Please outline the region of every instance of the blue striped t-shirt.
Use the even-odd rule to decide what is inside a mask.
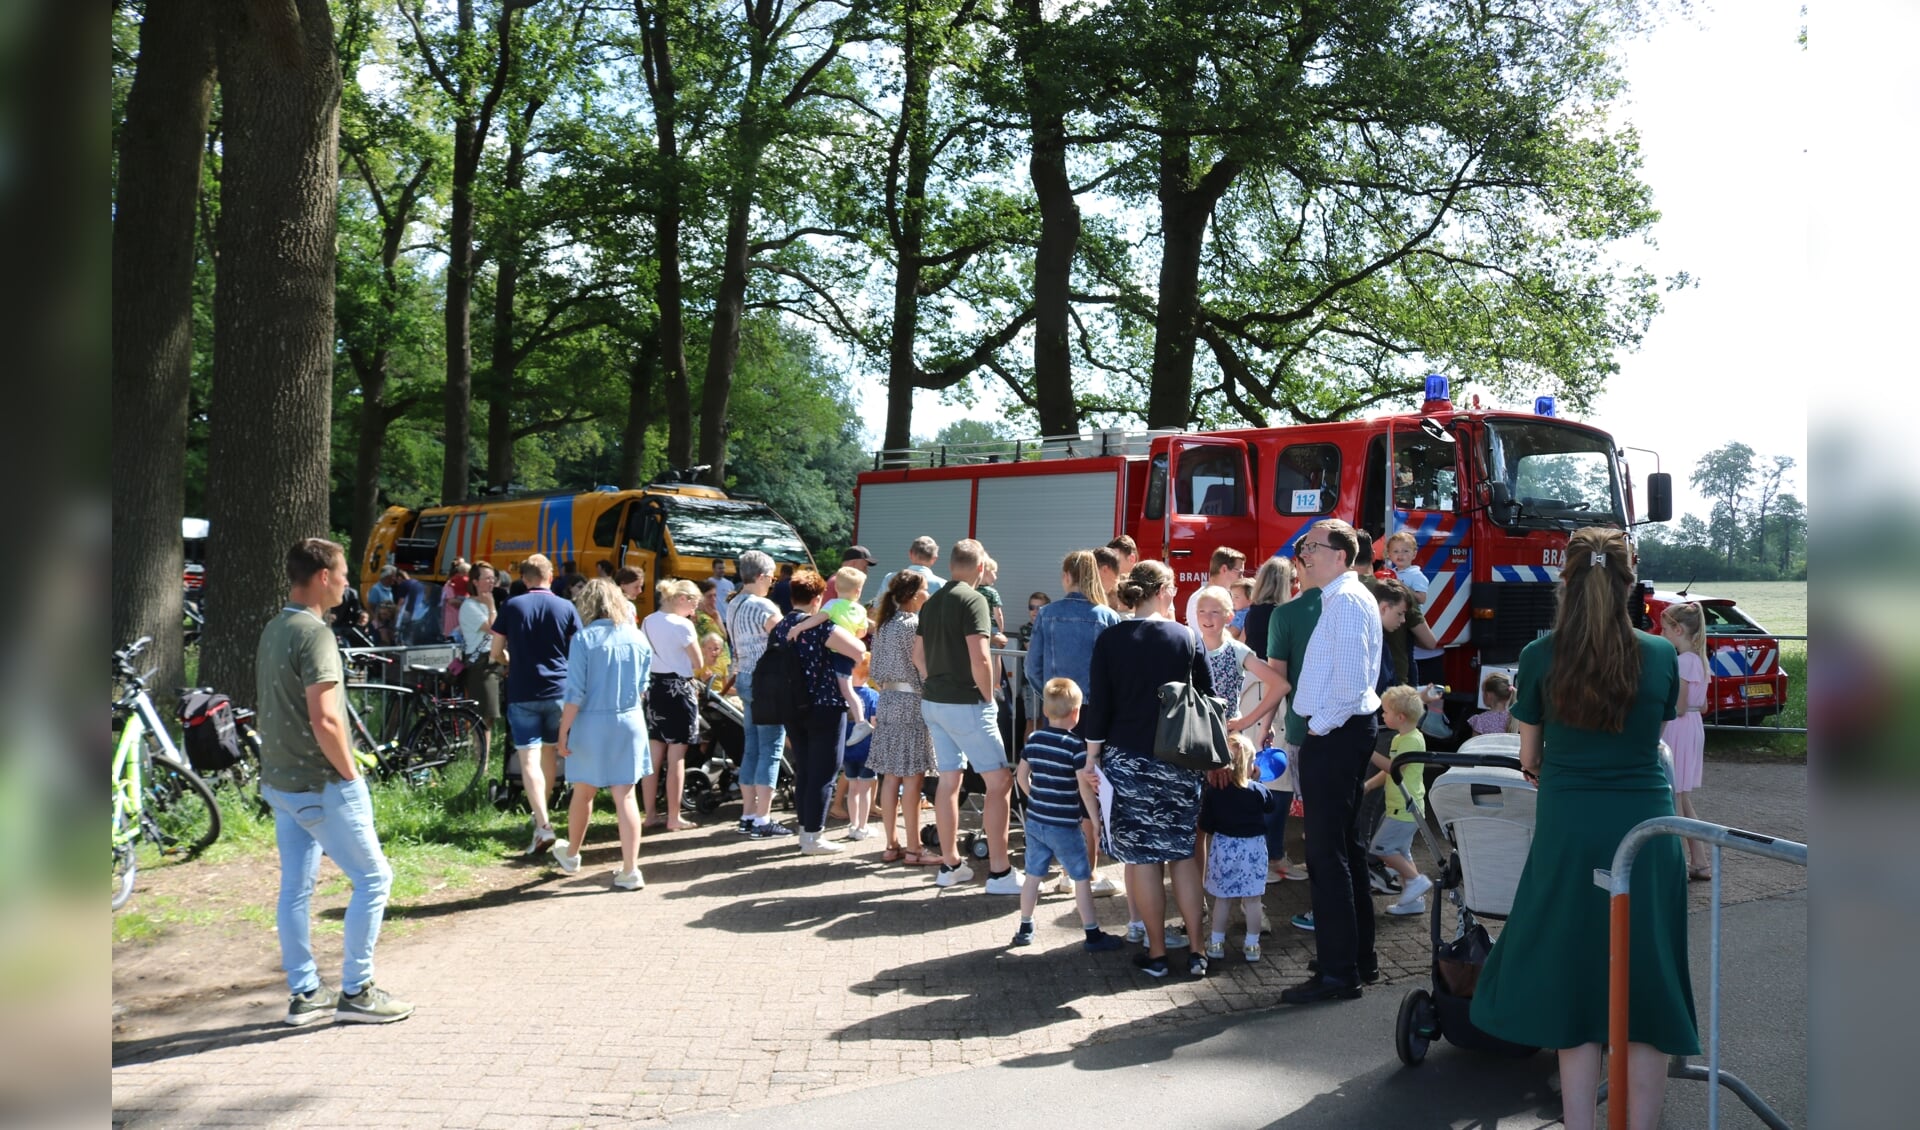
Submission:
[[[1026,819],[1053,826],[1078,828],[1084,813],[1076,774],[1086,765],[1086,743],[1070,731],[1045,726],[1036,729],[1027,740],[1021,758],[1031,764],[1030,791]]]

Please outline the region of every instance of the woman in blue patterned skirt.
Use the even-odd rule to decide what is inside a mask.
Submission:
[[[1190,943],[1202,925],[1202,879],[1195,853],[1203,775],[1159,760],[1152,755],[1161,684],[1189,680],[1204,693],[1212,693],[1212,678],[1196,634],[1170,619],[1176,589],[1172,572],[1161,562],[1141,561],[1116,588],[1122,600],[1134,607],[1136,618],[1107,628],[1095,639],[1082,730],[1088,745],[1088,773],[1100,779],[1109,855],[1125,865],[1128,890],[1137,915],[1144,921],[1148,951],[1134,960],[1143,973],[1158,978],[1167,976],[1164,881],[1168,871]],[[1188,972],[1199,977],[1207,973],[1207,958],[1195,949],[1188,957]]]

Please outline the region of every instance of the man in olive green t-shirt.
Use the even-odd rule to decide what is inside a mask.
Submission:
[[[1319,620],[1321,608],[1321,591],[1314,587],[1307,587],[1291,600],[1278,605],[1271,614],[1268,647],[1269,664],[1275,667],[1290,687],[1297,686],[1307,645]],[[1284,715],[1284,741],[1290,755],[1297,753],[1307,733],[1306,721],[1294,709],[1293,695],[1289,692]]]
[[[987,601],[976,588],[986,553],[979,541],[967,538],[952,546],[948,581],[921,607],[912,661],[923,677],[922,714],[933,740],[939,779],[934,808],[943,858],[935,883],[944,888],[970,880],[972,873],[958,852],[958,796],[965,770],[970,766],[981,776],[986,788],[983,828],[988,843],[990,872],[984,889],[990,894],[1019,894],[1025,879],[1011,868],[1008,841],[1012,776],[999,730],[990,642],[994,630]]]
[[[330,1018],[369,1023],[390,1023],[410,1016],[412,1007],[372,983],[373,955],[393,876],[375,833],[370,795],[351,750],[345,719],[342,662],[325,614],[340,603],[347,585],[344,551],[337,543],[309,537],[291,546],[285,560],[290,589],[288,604],[263,629],[256,655],[258,725],[261,738],[261,794],[273,811],[282,872],[276,922],[290,997],[285,1024],[303,1025]],[[340,993],[326,988],[319,976],[310,941],[310,903],[322,853],[337,863],[354,888],[344,917],[344,958]]]

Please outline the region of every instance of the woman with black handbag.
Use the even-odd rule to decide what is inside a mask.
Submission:
[[[1176,585],[1170,568],[1158,561],[1140,561],[1116,588],[1122,600],[1134,608],[1136,618],[1105,628],[1094,642],[1082,729],[1088,744],[1087,774],[1099,781],[1108,854],[1123,864],[1130,901],[1143,925],[1147,952],[1134,958],[1137,968],[1157,979],[1168,974],[1164,881],[1169,872],[1188,940],[1197,937],[1202,924],[1202,876],[1195,853],[1203,774],[1155,757],[1162,684],[1187,682],[1203,694],[1212,694],[1211,674],[1195,633],[1171,620]],[[1187,970],[1196,977],[1207,974],[1207,958],[1197,949],[1190,953]]]

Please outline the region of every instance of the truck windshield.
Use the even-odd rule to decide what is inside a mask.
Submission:
[[[681,556],[732,559],[749,550],[760,550],[777,561],[806,565],[812,561],[797,532],[768,505],[748,501],[665,495],[665,522],[675,550]]]
[[[1626,526],[1609,440],[1603,435],[1543,421],[1515,422],[1501,421],[1490,424],[1489,473],[1505,482],[1517,507],[1490,513],[1495,521],[1514,526],[1579,526],[1599,524]]]

